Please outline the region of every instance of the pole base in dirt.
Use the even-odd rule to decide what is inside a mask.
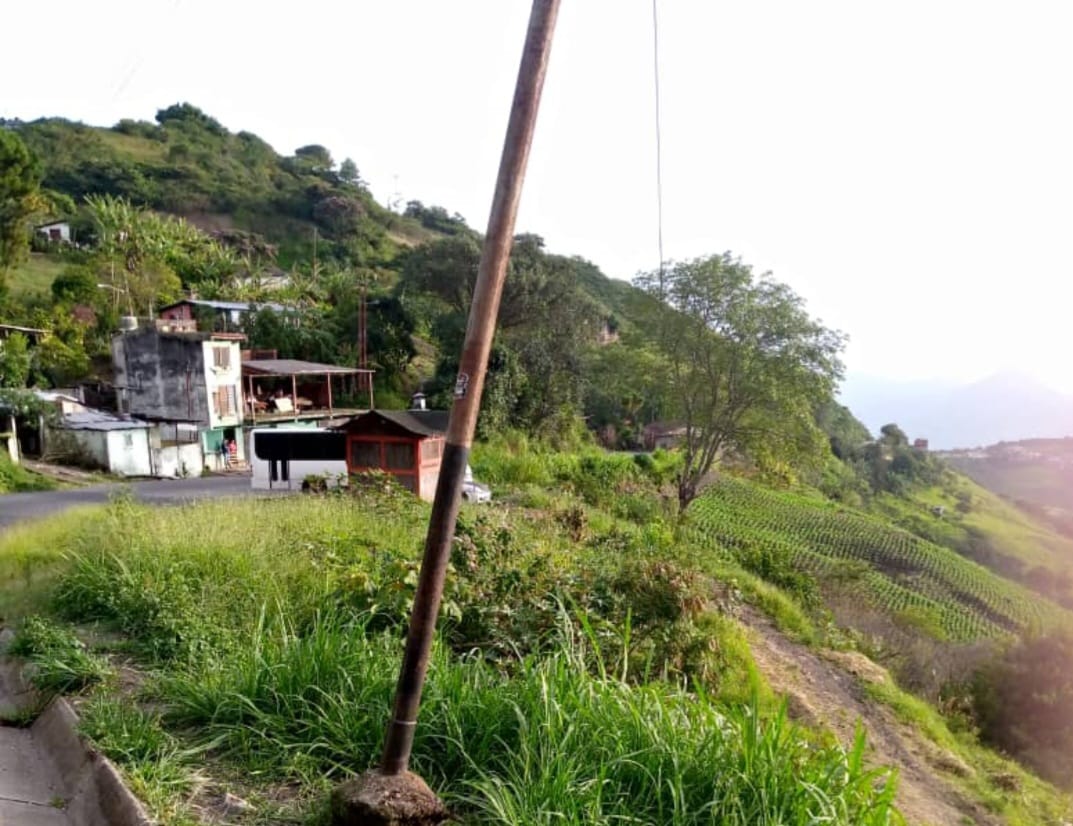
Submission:
[[[420,776],[408,771],[395,775],[387,775],[378,770],[371,770],[336,787],[331,794],[332,826],[432,826],[448,819],[449,813],[444,805]]]

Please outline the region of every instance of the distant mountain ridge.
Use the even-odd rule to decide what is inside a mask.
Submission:
[[[896,421],[911,438],[927,438],[932,448],[943,449],[967,448],[1032,438],[1059,438],[1073,435],[1073,397],[1068,396],[1023,373],[1010,371],[997,373],[982,380],[962,385],[939,381],[899,382],[858,374],[848,375],[839,397],[874,433],[884,424]]]

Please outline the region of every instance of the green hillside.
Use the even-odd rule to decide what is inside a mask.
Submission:
[[[952,551],[883,520],[812,495],[771,490],[753,482],[723,476],[690,509],[691,518],[701,538],[718,548],[726,548],[747,566],[761,569],[772,560],[784,560],[814,576],[829,596],[851,594],[891,614],[908,616],[923,626],[938,629],[950,640],[963,641],[1050,628],[1068,623],[1073,618],[1057,606]]]
[[[1073,539],[1056,529],[1052,521],[1015,505],[960,474],[947,470],[938,483],[905,491],[899,496],[881,495],[872,503],[872,511],[929,540],[952,550],[1067,607],[1073,607],[1073,578],[1070,567],[1073,556]]]
[[[91,126],[58,118],[0,123],[18,137],[40,165],[40,188],[33,219],[62,218],[70,222],[76,247],[50,247],[39,237],[30,256],[18,256],[8,272],[0,267],[0,321],[52,330],[81,359],[35,369],[30,381],[43,385],[89,378],[107,381],[107,345],[120,307],[142,315],[189,292],[208,299],[271,301],[298,308],[285,326],[268,313],[249,322],[250,346],[278,351],[281,357],[356,366],[356,334],[362,294],[368,297],[367,349],[376,373],[377,397],[385,406],[401,406],[418,387],[434,399],[448,399],[480,249],[480,234],[442,207],[410,201],[402,212],[391,211],[373,199],[352,159],[336,160],[325,146],[307,145],[282,155],[249,131],[232,132],[193,105],[178,104],[159,110],[154,123],[124,120],[111,127]],[[583,366],[600,332],[633,330],[643,293],[627,283],[612,281],[586,260],[547,252],[540,237],[526,234],[515,241],[487,397],[500,405],[485,412],[482,428],[530,427],[580,406],[587,391]],[[71,305],[90,305],[96,325],[71,324]],[[63,276],[65,289],[51,292],[56,277]]]
[[[1069,800],[983,747],[976,732],[1056,782],[1073,783],[1073,733],[1073,692],[1064,676],[1073,670],[1073,539],[958,474],[889,423],[874,435],[834,400],[846,337],[808,317],[803,298],[728,252],[679,263],[628,285],[528,234],[513,241],[472,460],[475,474],[495,487],[492,506],[465,510],[453,551],[429,725],[418,765],[472,823],[782,823],[893,824],[885,764],[905,760],[907,800],[918,824],[1057,825],[1070,819]],[[302,791],[282,806],[284,821],[318,823],[315,801],[352,758],[375,751],[399,634],[406,622],[428,509],[380,479],[324,495],[153,509],[123,499],[80,517],[23,526],[0,537],[0,615],[21,622],[24,652],[58,687],[85,692],[92,736],[107,754],[131,756],[115,738],[133,726],[165,745],[127,767],[172,760],[173,780],[141,776],[166,822],[186,823],[196,753],[215,777],[246,777],[263,805],[282,785]],[[4,263],[0,321],[44,328],[41,344],[13,335],[0,353],[0,393],[106,376],[119,310],[145,315],[182,295],[284,303],[288,312],[256,311],[244,323],[249,345],[290,358],[356,366],[361,309],[380,407],[401,407],[420,388],[435,408],[451,405],[481,250],[481,234],[441,207],[411,202],[401,214],[375,203],[353,162],[312,144],[282,156],[254,134],[230,131],[192,105],[178,104],[159,111],[155,123],[123,121],[108,129],[56,119],[0,124],[6,144],[28,145],[42,169],[18,208],[69,219],[78,245],[25,250],[30,218],[7,222],[21,248]],[[118,695],[111,673],[126,658],[155,675],[147,702]],[[844,711],[876,730],[878,774],[869,774],[862,745]],[[647,437],[683,438],[688,444],[652,452]],[[582,756],[569,766],[553,759],[562,742]],[[825,696],[810,705],[810,680],[827,684]],[[774,696],[788,688],[790,723]],[[91,652],[97,632],[114,635]],[[713,797],[711,777],[728,778]]]
[[[13,297],[21,301],[29,301],[49,297],[52,283],[67,265],[63,257],[44,253],[31,253],[26,260],[15,266],[10,278],[10,286]]]
[[[94,127],[54,117],[13,126],[44,167],[43,188],[70,197],[77,206],[86,195],[113,195],[164,212],[185,217],[211,231],[241,230],[256,233],[278,248],[279,261],[284,267],[311,254],[314,230],[321,236],[319,253],[327,259],[345,256],[352,247],[359,247],[371,257],[391,258],[395,245],[388,231],[400,240],[423,235],[419,222],[393,215],[372,199],[352,162],[337,166],[326,148],[315,145],[298,148],[293,156],[281,156],[259,137],[247,132],[230,133],[217,121],[189,104],[178,104],[159,111],[156,123],[124,120],[112,128]],[[92,232],[92,226],[80,225],[83,236]]]

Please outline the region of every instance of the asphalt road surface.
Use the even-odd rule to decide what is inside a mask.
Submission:
[[[74,507],[107,503],[112,495],[127,489],[138,501],[155,504],[176,504],[208,497],[225,497],[259,495],[269,495],[266,490],[253,491],[249,475],[230,475],[199,478],[157,480],[95,485],[58,491],[0,495],[0,529],[25,520],[34,520]]]

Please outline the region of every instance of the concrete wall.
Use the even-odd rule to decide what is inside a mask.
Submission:
[[[202,474],[205,464],[200,442],[193,443],[167,444],[154,449],[154,459],[155,475],[162,477],[198,476]]]
[[[53,445],[62,440],[64,451],[68,457],[75,459],[84,466],[109,471],[110,467],[108,452],[107,431],[83,431],[64,430],[60,431],[51,431],[50,443]]]
[[[14,416],[4,414],[0,414],[0,451],[6,452],[13,464],[18,464],[20,460],[19,448],[17,436],[16,422]]]
[[[136,429],[101,431],[102,435],[106,436],[107,466],[110,472],[124,476],[151,476],[153,472],[149,447],[149,432],[147,428]],[[76,433],[96,433],[93,431],[76,431]]]
[[[155,329],[140,329],[115,336],[112,341],[113,361],[121,411],[140,417],[199,421],[207,426],[209,419],[209,402],[205,385],[202,340],[198,337],[179,334],[158,334]]]

